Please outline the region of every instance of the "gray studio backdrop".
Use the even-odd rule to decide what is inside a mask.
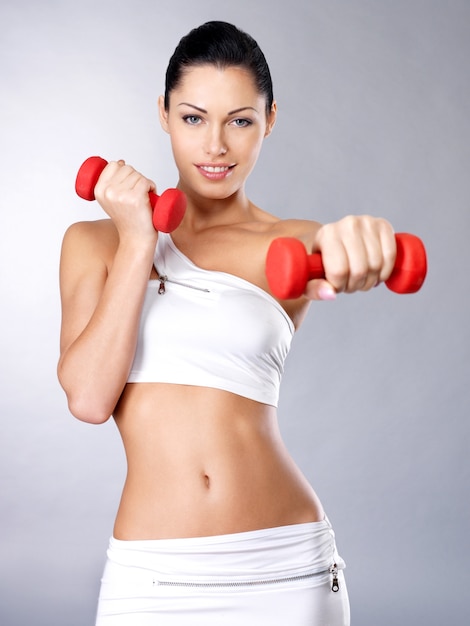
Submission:
[[[76,169],[91,154],[125,159],[156,180],[161,189],[176,183],[167,136],[159,129],[156,106],[167,62],[180,36],[206,19],[231,20],[258,38],[271,64],[279,110],[276,131],[267,141],[249,187],[252,200],[276,214],[330,221],[352,212],[384,215],[399,230],[417,233],[427,243],[430,276],[421,292],[409,297],[394,295],[385,288],[314,305],[288,360],[280,407],[281,425],[292,454],[317,489],[334,524],[341,553],[346,560],[354,626],[469,624],[469,330],[470,1],[466,0],[294,0],[290,2],[181,0],[166,3],[149,0],[3,0],[0,7],[0,187],[1,317],[0,470],[0,623],[4,626],[91,626],[105,553],[125,471],[124,456],[113,422],[94,428],[71,418],[55,375],[60,317],[57,275],[61,238],[70,222],[101,217],[100,209],[75,197],[73,187]]]

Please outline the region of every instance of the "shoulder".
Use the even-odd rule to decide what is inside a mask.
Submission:
[[[67,292],[76,293],[79,285],[84,286],[88,289],[94,285],[102,286],[105,282],[115,256],[119,241],[117,230],[111,220],[106,219],[96,221],[78,222],[68,227],[63,238],[60,260],[60,280],[61,292],[64,296]]]
[[[208,259],[208,263],[214,267],[220,264],[225,267],[220,268],[231,273],[236,273],[230,267],[238,268],[245,274],[251,282],[264,283],[264,269],[266,258],[270,245],[275,239],[289,237],[299,239],[305,246],[307,250],[311,250],[317,233],[321,225],[317,222],[306,220],[283,220],[260,210],[261,219],[244,222],[209,230],[201,236],[201,256],[196,263],[204,267],[204,260]],[[259,268],[263,269],[261,278]]]
[[[118,234],[113,222],[109,219],[103,219],[94,221],[85,221],[77,222],[68,227],[64,236],[64,243],[68,245],[78,242],[84,243],[89,242],[101,242],[102,246],[111,245],[117,245],[118,239]]]
[[[101,260],[107,267],[112,263],[119,241],[118,233],[114,225],[110,219],[101,219],[103,220],[77,222],[68,227],[64,235],[62,246],[62,262],[73,259],[74,264],[78,264],[82,261],[86,263]]]
[[[300,239],[306,245],[313,241],[321,225],[319,222],[307,220],[291,219],[287,219],[285,220],[279,220],[272,224],[269,230],[270,237],[273,239],[279,237],[294,237]]]
[[[252,204],[252,208],[254,220],[246,224],[247,229],[264,234],[268,240],[280,237],[294,237],[302,240],[306,246],[314,239],[316,234],[321,225],[320,223],[312,220],[298,219],[282,219]]]

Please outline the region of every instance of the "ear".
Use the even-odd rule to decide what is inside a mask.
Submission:
[[[165,132],[169,133],[168,120],[168,112],[165,108],[164,103],[164,95],[160,95],[158,101],[159,115],[160,121],[162,128]]]
[[[274,127],[276,121],[277,115],[277,105],[276,101],[273,101],[270,112],[267,118],[265,137],[268,137],[271,133]]]

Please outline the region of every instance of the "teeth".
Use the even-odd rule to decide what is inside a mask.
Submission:
[[[219,173],[223,172],[228,171],[229,167],[227,166],[223,167],[217,166],[216,167],[212,166],[201,166],[203,167],[201,168],[210,173]]]

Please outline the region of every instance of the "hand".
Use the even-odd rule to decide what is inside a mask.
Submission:
[[[337,222],[321,226],[316,233],[311,252],[321,252],[326,279],[308,281],[305,294],[310,300],[334,299],[337,293],[344,292],[366,291],[388,279],[393,269],[396,255],[396,242],[392,226],[386,220],[367,216],[349,216]]]
[[[111,218],[121,236],[129,235],[141,237],[149,236],[156,239],[156,233],[152,223],[152,209],[149,199],[149,192],[156,192],[156,187],[155,183],[138,172],[122,160],[115,162],[110,162],[104,169],[95,188],[95,197],[104,210]]]

